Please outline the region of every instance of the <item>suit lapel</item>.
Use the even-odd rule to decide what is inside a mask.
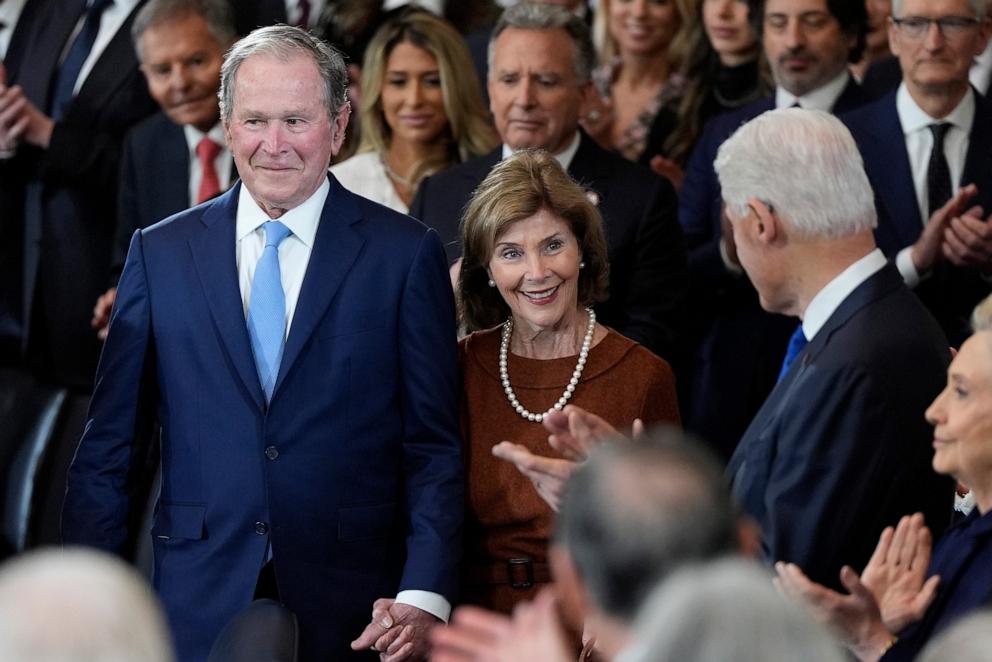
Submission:
[[[886,211],[880,222],[888,224],[888,231],[896,235],[897,241],[895,246],[881,246],[887,254],[914,243],[921,232],[921,213],[913,183],[913,178],[905,143],[905,138],[895,105],[895,94],[892,93],[874,106],[874,116],[870,118],[871,135],[866,137],[874,142],[868,149],[863,150],[863,155],[866,160],[866,170],[874,176],[873,186],[879,205]]]
[[[33,26],[19,72],[19,80],[15,81],[21,85],[27,98],[39,108],[45,109],[48,105],[51,82],[58,67],[58,60],[82,13],[86,0],[66,0],[59,2],[49,2],[39,13],[37,24]]]
[[[179,173],[189,173],[190,161],[189,152],[183,128],[170,120],[163,127],[163,136],[157,147],[161,150],[161,163],[168,164],[166,170],[158,180],[156,189],[160,191],[163,208],[173,209],[185,209],[191,206],[188,177],[175,176]]]
[[[855,79],[851,78],[840,95],[835,102],[830,111],[834,114],[841,114],[855,109],[865,104],[868,98],[860,84]]]
[[[976,202],[985,205],[992,197],[992,192],[988,191],[988,185],[992,180],[992,122],[992,104],[976,91],[975,96],[976,103],[975,114],[969,137],[969,144],[964,168],[961,181],[962,186],[972,183],[977,184],[979,193]]]
[[[284,379],[295,363],[315,330],[364,245],[364,238],[351,226],[362,220],[354,195],[346,191],[334,177],[329,176],[331,187],[323,209],[302,286],[273,394],[274,400]]]
[[[134,8],[124,23],[117,31],[94,65],[92,70],[83,83],[73,104],[89,108],[97,108],[105,106],[108,99],[114,96],[120,87],[132,75],[137,64],[134,48],[130,33],[132,24],[137,13],[144,3],[140,1]]]
[[[188,240],[200,280],[222,344],[225,348],[236,371],[259,408],[264,409],[264,398],[255,365],[245,319],[238,277],[236,258],[236,215],[239,186],[235,186],[205,210],[201,218],[203,231]]]

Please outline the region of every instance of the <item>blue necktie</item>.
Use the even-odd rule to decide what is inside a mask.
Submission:
[[[285,340],[286,316],[285,294],[282,288],[278,252],[278,246],[292,231],[279,221],[270,221],[263,225],[266,237],[265,246],[256,267],[251,288],[248,316],[248,327],[257,370],[266,398],[266,402],[270,401],[278,374]]]
[[[778,378],[779,382],[785,376],[794,360],[806,346],[808,342],[804,333],[801,323],[790,338],[786,353]]]
[[[93,0],[86,10],[83,25],[69,49],[53,83],[49,106],[49,115],[57,122],[64,114],[65,109],[74,96],[74,90],[78,76],[93,47],[99,31],[102,14],[106,8],[113,4],[113,0]]]

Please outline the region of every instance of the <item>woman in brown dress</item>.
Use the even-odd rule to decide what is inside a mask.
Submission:
[[[638,417],[645,423],[679,422],[673,374],[667,363],[631,340],[597,323],[592,306],[606,297],[608,278],[607,250],[600,215],[582,188],[572,181],[553,157],[542,152],[520,152],[497,165],[478,189],[467,210],[462,231],[464,254],[458,285],[462,318],[469,330],[479,329],[460,344],[463,374],[462,431],[466,446],[467,477],[466,548],[462,600],[508,613],[518,601],[533,598],[540,586],[550,580],[546,556],[554,512],[516,467],[491,455],[493,446],[508,439],[540,455],[560,457],[548,444],[548,433],[541,424],[546,414],[573,403],[597,414],[619,429],[628,429]]]

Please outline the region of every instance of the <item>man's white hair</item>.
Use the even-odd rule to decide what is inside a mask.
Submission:
[[[124,563],[107,554],[85,549],[47,549],[18,556],[0,567],[0,661],[10,662],[171,662],[174,658],[164,616],[155,596],[145,581]]]
[[[788,227],[800,237],[836,238],[855,234],[875,227],[877,222],[873,192],[864,169],[862,158],[849,131],[835,116],[824,112],[794,108],[766,112],[739,128],[720,148],[714,165],[721,184],[723,198],[732,214],[743,217],[747,212],[749,199],[756,198],[771,206]]]

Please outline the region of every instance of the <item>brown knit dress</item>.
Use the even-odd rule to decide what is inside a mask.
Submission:
[[[467,496],[464,568],[461,601],[508,613],[518,601],[533,598],[543,583],[548,582],[547,551],[555,514],[515,466],[491,455],[491,448],[504,439],[523,445],[538,455],[561,457],[547,442],[548,433],[541,424],[523,419],[510,405],[500,383],[498,365],[501,327],[471,334],[460,342],[463,377],[461,425],[466,448]],[[589,351],[586,367],[570,402],[602,417],[619,430],[629,432],[633,419],[640,418],[648,425],[663,422],[679,424],[674,377],[668,364],[641,346],[610,329],[605,337]],[[509,379],[521,405],[533,412],[544,412],[560,398],[575,368],[577,356],[547,360],[530,359],[510,354],[508,360]]]

